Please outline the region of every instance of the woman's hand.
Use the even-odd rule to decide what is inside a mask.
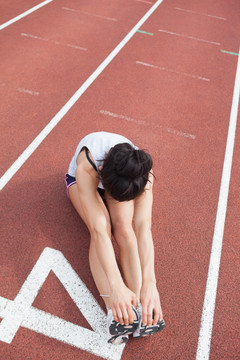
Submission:
[[[142,305],[142,322],[143,326],[148,325],[146,326],[156,325],[158,321],[162,320],[163,316],[161,307],[159,294],[155,283],[150,282],[146,284],[143,284],[140,295],[140,301]],[[153,316],[153,312],[154,314],[154,319]]]
[[[137,299],[135,294],[123,284],[122,285],[114,287],[110,295],[110,306],[112,310],[114,319],[117,323],[118,322],[123,325],[123,324],[128,325],[132,323],[136,320],[136,316],[132,308],[132,305],[137,308]]]

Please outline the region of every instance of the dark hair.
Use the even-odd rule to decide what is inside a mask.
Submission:
[[[102,169],[99,172],[102,183],[105,189],[115,200],[122,201],[127,201],[132,200],[144,192],[144,189],[148,181],[148,177],[153,164],[151,156],[143,150],[137,150],[128,143],[122,143],[116,145],[110,149],[104,160]]]

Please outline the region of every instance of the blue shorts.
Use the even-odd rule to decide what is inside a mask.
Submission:
[[[68,197],[69,197],[69,192],[68,190],[71,185],[76,184],[76,178],[68,174],[65,174],[65,177],[66,189]],[[102,198],[103,198],[105,190],[101,188],[98,187],[97,190],[99,194],[101,197]]]

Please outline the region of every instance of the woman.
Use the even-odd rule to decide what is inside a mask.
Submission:
[[[154,269],[154,252],[151,229],[151,218],[153,197],[152,192],[153,183],[152,162],[150,155],[134,146],[132,142],[123,136],[106,132],[96,132],[88,135],[81,140],[71,161],[66,178],[66,183],[70,200],[88,228],[91,237],[89,255],[90,268],[97,287],[104,301],[108,311],[107,319],[110,343],[117,344],[128,341],[128,334],[138,337],[152,334],[161,330],[164,326],[159,295],[156,285],[156,281]],[[119,246],[121,273],[117,264],[111,240],[112,234]],[[133,228],[133,221],[135,226],[135,232]]]

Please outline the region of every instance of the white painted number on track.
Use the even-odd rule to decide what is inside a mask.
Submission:
[[[116,360],[120,360],[124,348],[124,344],[116,347],[107,343],[107,336],[105,326],[106,315],[90,292],[73,269],[61,252],[47,247],[45,248],[40,257],[25,281],[16,297],[13,301],[0,297],[0,318],[4,319],[0,322],[0,340],[9,344],[11,343],[20,326],[24,327],[89,352],[106,359]],[[83,315],[91,326],[93,331],[74,324],[50,314],[35,308],[32,305],[40,289],[44,283],[50,271],[53,271]]]

